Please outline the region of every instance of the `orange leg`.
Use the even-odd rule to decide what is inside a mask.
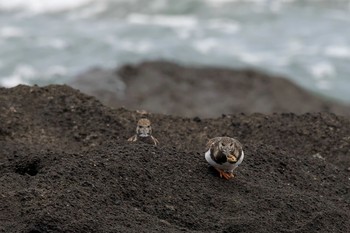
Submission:
[[[153,141],[155,146],[156,146],[160,143],[159,142],[156,138],[151,135],[151,137]]]
[[[225,172],[217,168],[215,168],[219,173],[221,179],[223,177],[228,180],[234,177],[235,176],[231,173],[227,172]]]
[[[137,141],[137,135],[135,135],[131,137],[126,141],[130,141],[133,142]]]

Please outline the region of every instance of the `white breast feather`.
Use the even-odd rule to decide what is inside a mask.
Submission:
[[[205,157],[208,163],[212,166],[221,170],[223,170],[227,172],[233,172],[233,170],[237,168],[242,162],[244,158],[244,153],[242,150],[242,155],[241,155],[239,160],[235,163],[233,164],[226,162],[222,164],[219,164],[217,163],[213,160],[212,159],[210,155],[210,149],[205,153]]]

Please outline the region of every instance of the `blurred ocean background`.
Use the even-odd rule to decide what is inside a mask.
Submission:
[[[135,63],[147,60],[164,59],[190,65],[206,65],[236,68],[256,68],[274,74],[286,76],[303,87],[324,96],[350,103],[350,0],[253,0],[249,1],[237,0],[16,0],[0,0],[0,85],[10,87],[21,83],[42,85],[54,83],[69,83],[77,75],[93,67],[113,68],[129,63]]]

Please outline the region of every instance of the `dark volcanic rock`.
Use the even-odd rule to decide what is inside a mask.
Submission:
[[[130,143],[125,140],[133,134],[136,121],[140,116],[136,113],[122,108],[114,110],[101,105],[98,101],[67,86],[30,87],[20,86],[10,89],[0,88],[0,232],[22,232],[26,233],[57,232],[270,232],[350,232],[350,170],[350,119],[331,114],[321,113],[298,115],[292,114],[254,115],[225,115],[217,119],[185,118],[151,114],[155,136],[160,140],[161,145],[157,147],[139,142]],[[207,139],[215,136],[235,136],[243,143],[246,157],[243,163],[236,171],[236,177],[229,181],[220,179],[215,171],[208,166],[204,158],[204,149]]]
[[[202,68],[186,67],[167,62],[146,62],[138,65],[127,65],[116,71],[112,70],[93,69],[79,76],[71,85],[91,95],[95,96],[108,106],[116,107],[127,106],[132,109],[143,109],[153,112],[191,117],[197,116],[206,117],[217,117],[223,114],[236,114],[241,112],[250,113],[258,112],[263,113],[286,112],[302,113],[313,112],[331,112],[342,115],[350,115],[350,106],[341,105],[311,94],[283,77],[276,77],[252,70],[237,70],[206,67]]]

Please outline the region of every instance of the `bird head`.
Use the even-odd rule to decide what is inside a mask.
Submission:
[[[221,151],[226,157],[228,162],[232,163],[237,162],[239,155],[239,150],[234,142],[230,140],[221,140],[219,143],[219,151]]]
[[[152,132],[152,129],[150,120],[146,118],[143,118],[138,121],[136,129],[136,134],[140,137],[146,137],[151,136]]]

